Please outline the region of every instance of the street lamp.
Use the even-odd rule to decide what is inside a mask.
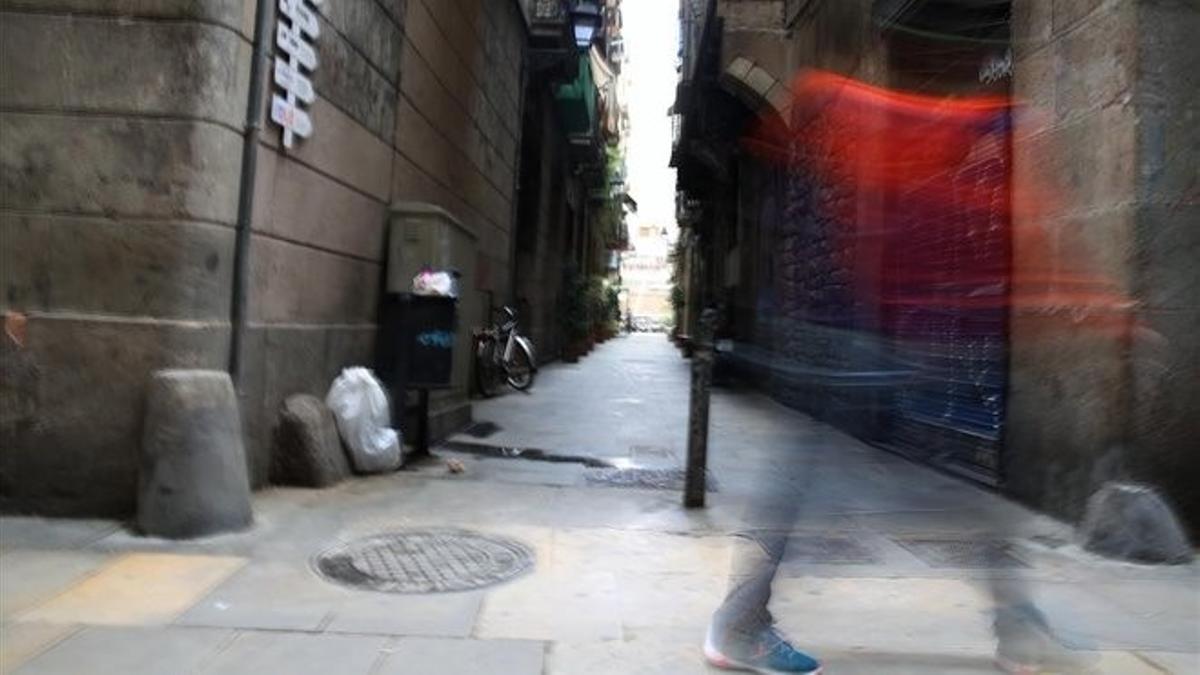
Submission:
[[[577,0],[571,11],[571,17],[576,45],[582,49],[588,48],[602,25],[602,17],[600,3],[588,0]]]

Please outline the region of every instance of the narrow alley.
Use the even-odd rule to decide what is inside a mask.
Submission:
[[[490,457],[442,449],[414,470],[355,480],[325,491],[271,488],[255,495],[256,525],[246,532],[181,543],[137,537],[115,520],[58,521],[3,517],[3,672],[254,673],[468,673],[527,674],[531,673],[707,673],[699,648],[707,622],[725,592],[738,549],[750,545],[735,533],[782,526],[754,516],[765,473],[788,485],[801,504],[771,602],[781,625],[840,673],[993,673],[990,601],[982,582],[994,572],[1026,579],[1051,622],[1106,673],[1194,672],[1197,567],[1145,567],[1104,561],[1078,550],[1068,528],[967,484],[870,447],[751,392],[717,389],[713,401],[709,508],[685,511],[671,470],[680,468],[686,416],[687,364],[660,334],[635,334],[608,342],[581,363],[549,366],[532,394],[510,393],[478,405],[474,431],[451,440],[494,448],[531,448],[610,464]],[[316,555],[363,537],[413,529],[474,531],[514,541],[532,556],[528,568],[507,581],[478,590],[408,595],[349,589],[320,576]],[[997,542],[996,522],[1011,524],[1013,547],[972,557],[970,543]],[[463,462],[461,474],[446,471],[449,458]]]
[[[1200,675],[1200,114],[1200,0],[0,0],[0,675],[698,675],[729,671],[797,675]]]

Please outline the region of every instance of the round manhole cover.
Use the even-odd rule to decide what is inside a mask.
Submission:
[[[527,546],[512,539],[462,530],[422,529],[381,534],[339,545],[321,552],[314,560],[314,566],[321,575],[334,582],[356,588],[395,593],[422,593],[463,591],[489,586],[514,578],[532,567],[535,556]]]

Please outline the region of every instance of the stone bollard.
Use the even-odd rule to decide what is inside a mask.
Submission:
[[[1104,556],[1121,560],[1144,563],[1186,564],[1194,558],[1193,549],[1179,521],[1166,501],[1151,487],[1135,484],[1111,482],[1104,485],[1089,501],[1079,534],[1085,549]]]
[[[236,395],[229,375],[222,371],[200,370],[160,370],[153,373],[149,386],[139,469],[137,526],[144,535],[172,538],[187,538],[246,528],[252,521],[250,490]]]
[[[714,354],[713,338],[716,320],[716,310],[707,309],[702,312],[693,350],[688,433],[688,444],[684,491],[684,506],[689,508],[704,507],[707,477],[707,445],[709,429],[709,412]]]
[[[287,398],[281,407],[279,425],[275,431],[270,476],[273,484],[320,488],[336,484],[350,475],[350,466],[339,436],[334,415],[320,398],[306,394],[296,394]]]

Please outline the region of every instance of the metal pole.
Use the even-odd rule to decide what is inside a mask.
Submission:
[[[690,508],[703,507],[705,502],[707,467],[707,451],[709,424],[709,409],[713,362],[713,334],[716,321],[716,310],[707,309],[702,312],[694,342],[690,398],[687,463],[685,477],[684,506]]]
[[[418,409],[416,417],[417,435],[414,445],[414,457],[427,457],[430,453],[429,393],[429,389],[423,387],[418,390]]]

